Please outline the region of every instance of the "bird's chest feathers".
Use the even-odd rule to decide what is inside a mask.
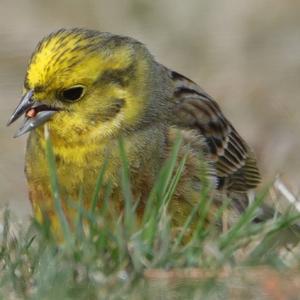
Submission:
[[[74,147],[55,147],[54,150],[57,172],[59,178],[63,181],[66,188],[71,190],[75,187],[81,185],[92,185],[95,181],[102,165],[105,160],[104,153],[101,148],[101,146],[87,143],[87,144]]]
[[[74,197],[77,197],[80,190],[84,189],[85,193],[89,195],[93,192],[98,175],[106,159],[107,147],[100,144],[86,141],[87,142],[76,145],[57,143],[56,144],[55,139],[52,140],[56,171],[61,191],[61,192]],[[44,139],[39,139],[35,136],[31,136],[28,144],[27,155],[26,171],[29,183],[35,183],[41,185],[46,188],[49,188],[49,162],[46,156],[45,143]],[[106,172],[110,179],[114,180],[117,171],[116,162],[112,159]]]

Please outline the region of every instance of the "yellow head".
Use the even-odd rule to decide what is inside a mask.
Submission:
[[[10,123],[25,112],[27,118],[25,124],[18,135],[22,134],[34,128],[47,121],[52,133],[70,143],[82,138],[83,134],[91,137],[102,138],[111,137],[138,127],[143,123],[151,121],[151,117],[155,117],[152,108],[154,104],[152,97],[155,93],[156,70],[158,66],[144,46],[134,39],[91,30],[77,29],[66,30],[62,29],[44,38],[38,45],[30,60],[24,84],[24,95],[21,103],[12,117]]]

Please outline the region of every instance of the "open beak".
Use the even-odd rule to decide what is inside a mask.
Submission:
[[[25,115],[25,120],[22,126],[18,130],[14,136],[14,137],[18,137],[28,132],[44,123],[50,119],[58,110],[45,104],[41,102],[35,101],[32,98],[34,92],[35,91],[31,90],[23,96],[19,104],[12,115],[7,124],[7,127],[18,119],[23,115]]]

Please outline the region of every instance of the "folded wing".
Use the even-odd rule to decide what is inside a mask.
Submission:
[[[197,129],[205,138],[209,148],[211,158],[215,163],[219,180],[218,185],[219,189],[225,188],[232,191],[244,192],[257,186],[260,181],[260,175],[257,166],[255,157],[249,147],[232,125],[224,116],[218,104],[196,84],[184,76],[169,70],[169,76],[174,82],[174,95],[172,101],[174,101],[174,114],[172,118],[174,125],[185,128]]]

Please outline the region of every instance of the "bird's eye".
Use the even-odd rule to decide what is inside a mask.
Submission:
[[[84,87],[82,86],[75,86],[68,89],[63,90],[60,94],[60,96],[59,98],[63,101],[70,102],[74,102],[78,100],[83,96],[84,92]]]

